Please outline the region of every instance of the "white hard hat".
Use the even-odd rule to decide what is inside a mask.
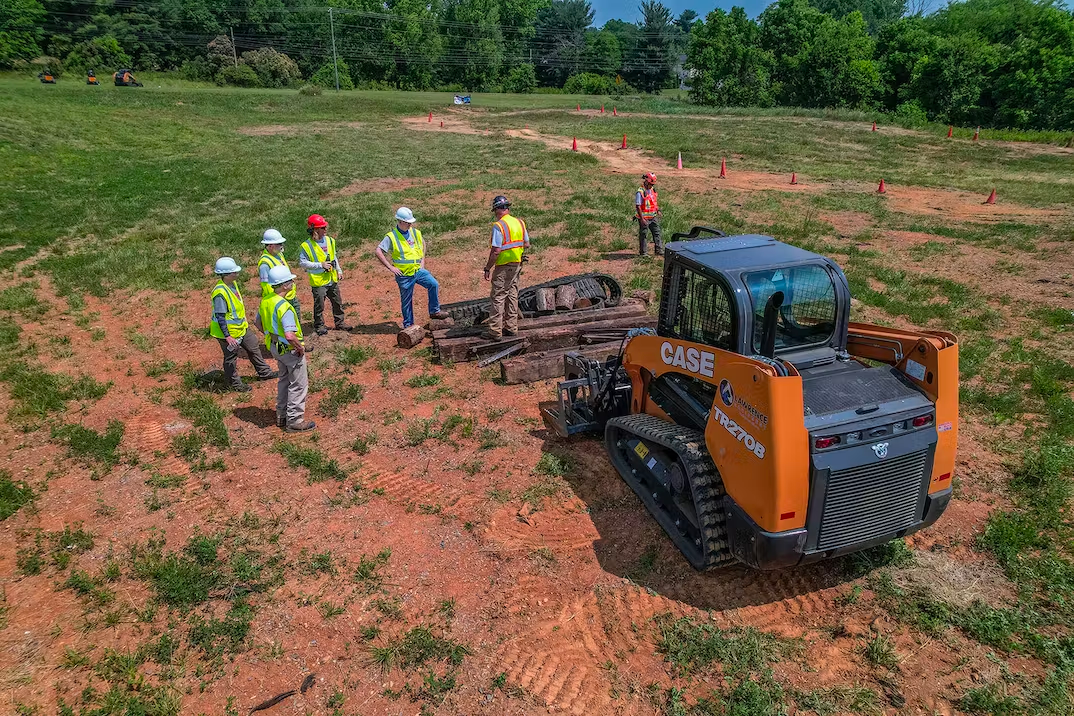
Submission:
[[[415,223],[416,221],[413,212],[409,208],[404,206],[398,209],[395,215],[395,220],[408,223]]]
[[[285,243],[286,239],[282,235],[277,229],[272,228],[265,230],[261,244],[280,244]]]
[[[281,265],[270,268],[268,275],[268,283],[273,286],[276,286],[287,282],[296,278],[296,276],[290,272],[289,268]]]
[[[241,271],[241,267],[230,257],[222,257],[216,261],[214,270],[217,275],[225,275]]]

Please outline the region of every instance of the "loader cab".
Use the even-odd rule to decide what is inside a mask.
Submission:
[[[665,268],[658,331],[660,335],[696,342],[748,356],[761,355],[765,309],[773,295],[779,292],[784,297],[775,320],[774,354],[801,369],[833,362],[846,349],[850,296],[846,277],[840,268],[827,257],[759,235],[746,235],[706,240],[673,242],[665,247]]]

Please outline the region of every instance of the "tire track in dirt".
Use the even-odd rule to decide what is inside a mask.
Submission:
[[[571,714],[606,713],[613,701],[609,691],[613,685],[607,673],[598,665],[618,662],[628,654],[652,655],[651,621],[654,616],[668,612],[680,616],[696,612],[691,608],[645,589],[631,586],[620,588],[598,588],[581,597],[570,600],[551,615],[541,619],[533,626],[502,645],[497,655],[509,683],[523,689],[548,707]],[[537,578],[523,576],[507,596],[508,611],[518,612],[533,602],[532,593],[541,593]]]
[[[577,508],[577,503],[571,502],[550,507],[522,516],[516,508],[508,506],[492,514],[484,536],[498,544],[500,551],[529,551],[546,548],[556,551],[568,551],[590,547],[600,537],[588,514],[578,509],[570,509],[570,505]]]
[[[131,419],[127,424],[135,448],[143,460],[158,467],[161,474],[165,475],[186,476],[190,474],[189,466],[173,453],[171,439],[163,423],[148,416],[138,415]]]
[[[419,506],[426,505],[432,507],[439,506],[442,512],[461,518],[473,515],[481,498],[454,488],[429,481],[422,480],[397,473],[386,473],[375,472],[363,477],[363,484],[365,488],[381,494],[394,502]]]

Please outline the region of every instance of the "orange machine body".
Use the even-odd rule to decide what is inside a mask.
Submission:
[[[658,405],[647,399],[649,382],[667,372],[677,372],[717,387],[704,435],[707,448],[723,480],[726,492],[765,532],[780,532],[804,527],[809,504],[810,446],[804,416],[802,378],[791,364],[783,362],[789,374],[781,377],[767,363],[710,346],[661,336],[639,336],[630,340],[625,349],[623,364],[632,382],[632,411],[670,419]],[[929,489],[929,494],[951,487],[958,427],[958,370],[956,341],[951,334],[909,331],[851,323],[847,351],[856,358],[893,365],[922,390],[935,404],[938,437]]]

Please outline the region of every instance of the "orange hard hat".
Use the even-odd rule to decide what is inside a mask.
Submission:
[[[322,215],[314,214],[307,218],[307,224],[308,228],[322,228],[327,227],[327,221]]]
[[[655,174],[651,172],[646,172],[648,173],[643,174],[643,179],[648,181],[650,183],[655,184],[657,180]]]

